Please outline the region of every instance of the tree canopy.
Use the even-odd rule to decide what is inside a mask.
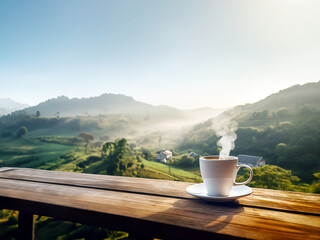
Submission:
[[[121,170],[126,170],[121,168],[126,168],[126,163],[125,165],[124,159],[129,149],[127,141],[125,138],[123,138],[113,142],[108,142],[103,145],[102,154],[102,160],[104,161],[106,168],[108,174],[115,174]]]
[[[18,138],[22,138],[26,135],[28,134],[28,130],[25,126],[21,126],[18,130],[16,134],[16,135]]]
[[[94,140],[94,135],[86,132],[82,132],[84,133],[81,133],[80,132],[79,137],[84,139],[86,142],[86,148],[85,150],[87,154],[87,152],[89,143]]]
[[[253,187],[273,189],[293,191],[297,190],[302,191],[308,191],[308,186],[300,185],[299,184],[300,179],[296,176],[293,176],[291,170],[286,170],[280,167],[273,165],[263,165],[265,166],[253,168],[254,176],[252,181],[248,185]],[[246,180],[249,176],[249,172],[247,171],[236,181],[242,181]]]

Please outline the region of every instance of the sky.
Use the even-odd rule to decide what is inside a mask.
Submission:
[[[106,93],[126,94],[139,101],[155,105],[168,105],[184,109],[203,107],[224,108],[257,101],[273,93],[296,84],[320,81],[320,1],[316,0],[179,0],[97,0],[85,1],[81,0],[29,1],[5,0],[0,2],[0,98],[8,98],[31,105],[35,105],[47,99],[63,95],[71,98],[96,96]]]

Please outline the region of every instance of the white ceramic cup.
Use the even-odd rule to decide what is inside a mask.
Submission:
[[[248,183],[252,180],[253,172],[250,166],[243,164],[238,165],[238,158],[233,156],[229,156],[224,159],[219,159],[219,156],[213,155],[215,156],[204,156],[199,158],[200,164],[200,169],[202,178],[207,190],[208,195],[219,196],[228,196],[230,193],[233,186],[243,185]],[[238,170],[242,167],[244,167],[250,170],[250,177],[246,181],[239,183],[235,182]]]

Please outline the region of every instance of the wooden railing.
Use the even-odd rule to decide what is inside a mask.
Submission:
[[[170,239],[224,239],[237,238],[260,239],[320,239],[320,195],[313,194],[253,188],[253,193],[234,202],[226,203],[211,203],[191,196],[185,192],[186,187],[193,183],[112,176],[18,168],[0,168],[0,209],[19,210],[19,230],[20,238],[26,240],[33,239],[34,215],[39,215],[118,230],[127,231],[131,239],[151,239],[155,238]]]

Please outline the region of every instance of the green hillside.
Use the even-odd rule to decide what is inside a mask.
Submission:
[[[273,164],[291,170],[304,181],[310,183],[317,179],[312,175],[320,171],[320,152],[318,146],[320,146],[320,82],[315,83],[310,83],[300,86],[294,86],[271,95],[265,99],[253,104],[235,107],[235,108],[222,114],[213,120],[219,122],[226,118],[238,122],[237,139],[235,143],[235,148],[231,153],[232,155],[243,154],[262,156],[268,164]],[[189,132],[184,135],[179,145],[180,152],[190,149],[202,155],[213,154],[218,154],[218,149],[216,144],[218,139],[213,128],[213,121],[211,119],[193,127]]]
[[[45,165],[55,161],[62,155],[69,152],[75,151],[79,146],[55,143],[51,143],[43,142],[37,139],[27,139],[5,138],[0,138],[0,167],[19,167],[34,168],[38,168]]]
[[[246,109],[253,111],[269,110],[273,111],[281,109],[281,108],[294,109],[304,105],[312,106],[318,110],[320,110],[320,80],[319,82],[309,83],[302,85],[296,85],[286,89],[282,90],[277,93],[273,94],[262,100],[250,105],[245,106]]]

